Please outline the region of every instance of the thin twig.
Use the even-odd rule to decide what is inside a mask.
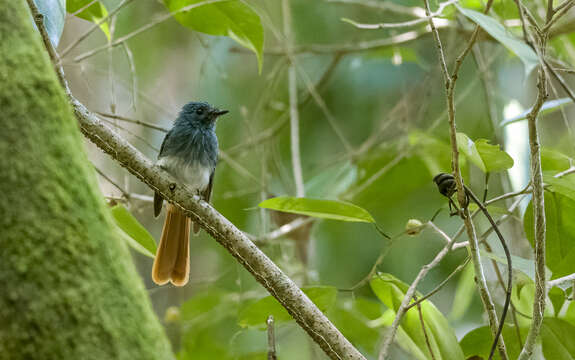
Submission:
[[[81,35],[64,49],[61,51],[60,56],[63,58],[81,42],[85,39],[95,30],[102,24],[106,22],[109,19],[120,11],[124,7],[134,0],[124,0],[113,10],[109,13],[103,18],[94,23],[86,32]]]
[[[575,273],[568,275],[548,282],[548,288],[550,289],[553,287],[558,286],[575,281]]]
[[[415,306],[428,299],[437,293],[448,283],[450,279],[462,270],[470,262],[470,257],[466,257],[463,263],[462,263],[451,272],[441,283],[437,285],[434,289],[424,296],[418,299],[414,302],[409,304],[406,311],[410,309],[411,307]]]
[[[251,236],[252,241],[258,245],[263,245],[272,241],[280,238],[289,234],[305,225],[312,223],[316,219],[309,217],[299,217],[291,222],[283,225],[279,227],[279,228],[268,233],[257,237]]]
[[[414,299],[416,302],[417,309],[420,322],[424,336],[424,338],[432,360],[436,359],[432,348],[426,328],[421,306],[421,302],[417,301],[417,296],[414,296]]]
[[[99,115],[107,118],[114,119],[127,122],[136,124],[165,133],[169,131],[168,129],[151,123],[140,120],[134,119],[127,117],[115,114],[112,114],[104,112],[96,112],[98,111],[94,112]]]
[[[120,191],[122,195],[126,200],[130,200],[130,194],[122,188],[122,187],[109,177],[101,170],[98,167],[94,166],[95,171],[104,179],[113,186]]]
[[[288,67],[288,86],[290,114],[290,140],[292,167],[297,197],[305,197],[305,191],[303,179],[300,150],[298,99],[297,98],[297,81],[295,59],[292,52],[293,44],[291,25],[291,12],[289,0],[282,0],[283,23],[286,48],[288,58],[292,59]]]
[[[76,11],[70,14],[70,15],[75,16],[79,14],[91,6],[99,0],[92,0],[84,6],[79,9]]]
[[[276,347],[275,338],[274,323],[274,319],[273,315],[269,315],[266,322],[267,324],[267,333],[268,347],[267,360],[277,360]]]
[[[537,126],[537,119],[541,108],[548,97],[547,82],[547,75],[544,67],[540,66],[538,72],[538,81],[537,85],[538,91],[535,103],[527,116],[528,121],[529,133],[531,178],[533,193],[532,202],[533,206],[534,228],[535,266],[535,291],[533,305],[532,323],[523,347],[519,356],[519,360],[526,360],[531,358],[538,338],[543,320],[545,306],[546,288],[546,281],[545,277],[546,269],[545,260],[546,226],[543,179],[541,163],[541,156],[538,131]],[[548,26],[543,31],[538,46],[534,49],[540,58],[544,60],[547,39]],[[547,25],[551,21],[551,17],[548,12],[547,21]]]
[[[439,4],[438,10],[428,16],[418,18],[418,19],[403,22],[393,23],[379,23],[375,24],[359,23],[347,18],[342,19],[342,21],[346,22],[360,29],[383,29],[398,28],[414,26],[415,25],[426,22],[430,19],[436,17],[440,17],[445,7],[454,4],[458,2],[458,0],[450,0]]]

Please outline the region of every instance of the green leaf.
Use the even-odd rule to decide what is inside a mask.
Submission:
[[[549,290],[548,295],[552,304],[553,304],[553,308],[555,313],[555,316],[558,316],[559,312],[565,301],[566,297],[565,291],[559,287],[555,286]]]
[[[456,359],[463,360],[463,353],[457,341],[454,330],[449,325],[447,320],[439,310],[430,302],[427,300],[421,303],[421,310],[430,344],[436,359]],[[372,290],[381,301],[392,311],[397,312],[409,286],[390,274],[380,274],[375,275],[371,280],[370,285]],[[416,307],[412,307],[404,316],[399,329],[405,331],[408,341],[403,343],[399,341],[399,345],[418,358],[423,354],[429,357],[429,349],[426,343],[420,320],[419,313]],[[414,344],[419,351],[413,349]]]
[[[116,223],[120,229],[122,229],[124,233],[128,235],[130,239],[134,240],[134,242],[142,247],[153,257],[156,252],[157,247],[154,239],[151,235],[122,204],[117,204],[111,208],[111,211]],[[134,246],[133,242],[129,242],[130,246]],[[135,250],[141,250],[136,245]]]
[[[350,203],[337,200],[325,200],[304,198],[288,197],[276,197],[264,201],[259,204],[259,207],[285,212],[310,216],[318,218],[354,222],[363,222],[374,223],[375,221],[368,211],[360,207]]]
[[[456,5],[456,6],[460,12],[478,25],[509,50],[516,54],[524,64],[525,72],[526,78],[539,63],[539,60],[535,52],[525,43],[509,33],[505,27],[497,21],[491,17],[470,9],[466,9]]]
[[[64,26],[66,14],[66,0],[33,0],[39,12],[44,16],[43,22],[51,42],[54,47],[57,48]]]
[[[544,318],[541,330],[541,341],[543,354],[545,359],[562,360],[575,360],[575,326],[566,321],[555,318]]]
[[[539,113],[539,116],[555,112],[571,102],[571,98],[562,98],[546,101],[542,106]],[[526,120],[528,114],[531,112],[532,108],[531,108],[516,116],[510,117],[512,118],[504,119],[500,124],[500,126],[505,126],[519,121]]]
[[[504,151],[500,149],[498,145],[492,145],[488,143],[488,140],[483,139],[479,139],[474,143],[468,136],[463,133],[457,133],[456,137],[457,137],[458,148],[467,158],[470,161],[485,173],[504,170],[512,167],[514,163],[512,158]]]
[[[483,359],[488,359],[493,339],[491,332],[488,326],[484,326],[472,330],[465,335],[460,341],[460,345],[463,350],[466,359],[470,359],[474,356],[478,356]],[[518,340],[518,332],[515,326],[505,324],[503,328],[502,335],[505,340],[505,342],[509,359],[517,359],[521,350],[520,343]],[[523,343],[528,331],[528,327],[520,328],[521,343]],[[499,355],[496,350],[494,357],[494,359],[500,359]]]
[[[575,201],[575,174],[571,174],[564,176],[560,178],[555,178],[553,172],[545,172],[543,175],[544,183],[550,185],[550,190],[554,192],[558,193],[571,199]]]
[[[265,328],[267,319],[269,315],[273,315],[276,323],[286,322],[293,319],[290,314],[284,309],[274,297],[270,296],[266,296],[250,304],[241,310],[238,319],[238,324],[242,327],[250,327]],[[331,308],[335,302],[337,294],[337,288],[329,286],[317,286],[313,287],[302,288],[302,290],[321,311],[325,312]]]
[[[452,321],[456,321],[462,318],[471,304],[475,293],[474,268],[469,262],[463,270],[458,281],[453,301],[451,313],[449,315],[449,319]]]
[[[569,322],[573,325],[575,325],[575,301],[571,301],[568,307],[567,306],[567,311],[565,312],[564,319],[565,320]],[[571,295],[573,296],[573,292]]]
[[[467,159],[475,165],[485,173],[487,170],[483,160],[480,155],[475,144],[466,134],[462,133],[457,133],[456,135],[458,148],[460,152],[461,152],[465,155]]]
[[[543,171],[563,171],[569,168],[573,160],[568,156],[556,150],[546,147],[541,147],[541,157],[542,167]]]
[[[575,204],[574,200],[559,193],[545,191],[546,236],[546,264],[553,273],[552,279],[558,278],[575,272],[575,248],[572,241],[575,237]],[[533,209],[531,201],[525,212],[523,220],[525,235],[533,247],[534,236]]]
[[[175,19],[183,25],[196,31],[212,35],[223,36],[228,36],[243,46],[253,51],[256,55],[258,63],[258,68],[261,73],[263,57],[264,32],[260,17],[247,3],[237,0],[225,0],[223,1],[202,5],[174,15]],[[164,3],[170,12],[174,13],[182,8],[196,4],[200,4],[206,0],[164,0]]]
[[[487,172],[492,172],[504,170],[508,169],[513,167],[514,162],[510,155],[504,151],[500,149],[499,145],[493,145],[489,144],[488,140],[484,139],[478,139],[475,143],[478,152],[485,165]]]
[[[96,1],[91,5],[84,10],[77,14],[78,17],[94,23],[98,23],[106,17],[107,17],[108,13],[106,8],[100,1]],[[74,13],[78,11],[88,5],[93,0],[67,0],[66,7],[68,13]],[[109,40],[110,38],[110,34],[108,25],[107,21],[100,24],[99,27],[104,33]]]
[[[525,314],[531,315],[533,310],[533,301],[535,294],[535,287],[534,282],[530,281],[528,282],[515,284],[512,289],[511,301],[518,312]],[[549,297],[545,297],[546,304],[544,312],[544,317],[553,317],[553,306]],[[520,327],[529,327],[532,319],[521,316],[516,316]]]

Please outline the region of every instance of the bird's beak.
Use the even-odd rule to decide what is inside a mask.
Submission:
[[[224,110],[214,109],[212,112],[213,117],[215,118],[223,115],[228,113],[229,112],[228,110]]]

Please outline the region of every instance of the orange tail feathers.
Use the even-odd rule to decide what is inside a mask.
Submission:
[[[152,272],[152,278],[155,283],[159,285],[166,284],[169,280],[176,286],[183,286],[188,282],[189,276],[189,239],[191,224],[191,220],[183,212],[173,205],[167,204],[167,214],[165,220],[159,245],[154,262]]]

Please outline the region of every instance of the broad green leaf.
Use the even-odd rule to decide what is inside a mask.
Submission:
[[[575,235],[575,201],[568,197],[556,192],[545,191],[546,236],[546,264],[553,273],[552,279],[558,278],[575,272],[575,248],[572,243]],[[531,201],[525,212],[523,221],[525,234],[533,247],[534,236],[533,209]]]
[[[466,9],[456,5],[456,6],[460,12],[478,25],[509,50],[516,54],[524,64],[525,72],[526,78],[539,63],[539,60],[535,52],[524,42],[514,36],[500,23],[491,17],[470,9]]]
[[[543,171],[553,171],[558,172],[563,171],[569,168],[573,162],[573,159],[566,155],[556,150],[542,146],[541,151],[541,157],[542,167]]]
[[[245,2],[238,0],[225,0],[218,2],[213,2],[195,7],[192,5],[207,2],[204,0],[164,0],[164,3],[170,12],[174,13],[175,19],[183,25],[196,31],[212,35],[223,36],[228,36],[243,46],[253,51],[257,57],[259,71],[261,72],[263,57],[264,31],[259,15]],[[187,6],[192,7],[189,11],[175,13],[179,10]]]
[[[119,231],[118,233],[121,238],[133,249],[141,254],[151,258],[154,258],[155,255],[136,241],[131,237],[124,232],[123,231]]]
[[[575,201],[575,174],[571,174],[558,178],[554,178],[554,172],[545,172],[543,175],[544,183],[550,185],[550,190],[556,193],[558,193],[571,199]]]
[[[560,109],[571,102],[571,98],[562,98],[546,101],[542,106],[539,113],[539,116],[551,113],[556,111]],[[526,120],[528,114],[531,112],[532,108],[530,108],[519,115],[511,117],[512,118],[504,119],[500,124],[500,126],[505,126],[519,121]]]
[[[310,179],[305,184],[306,195],[310,197],[337,198],[337,196],[346,190],[357,178],[357,168],[349,162],[342,163],[344,164],[339,163],[331,167]]]
[[[304,198],[288,197],[276,197],[264,201],[259,204],[259,207],[285,212],[310,216],[319,218],[353,222],[363,222],[374,223],[375,221],[368,211],[360,207],[350,203],[337,200],[325,200]]]
[[[493,339],[491,332],[488,326],[483,326],[472,330],[465,335],[460,341],[460,345],[463,350],[466,359],[470,359],[474,356],[478,356],[483,359],[488,359]],[[521,328],[519,336],[516,326],[505,324],[503,328],[502,335],[505,341],[507,352],[509,359],[517,359],[521,350],[520,343],[518,338],[520,335],[523,343],[528,331],[528,327]],[[496,351],[493,359],[500,359],[498,352]]]
[[[267,319],[269,315],[273,315],[276,323],[286,322],[293,319],[290,314],[284,309],[274,297],[270,296],[266,296],[250,304],[241,310],[238,319],[238,324],[242,327],[250,327],[265,328]],[[335,302],[337,294],[337,288],[329,286],[304,287],[302,290],[321,311],[325,312],[331,308]]]
[[[451,312],[448,317],[452,321],[456,321],[462,318],[465,314],[471,303],[476,293],[474,277],[474,269],[471,263],[468,263],[462,271],[458,281],[455,293]]]
[[[571,301],[568,307],[567,306],[567,311],[565,312],[564,319],[565,320],[569,322],[573,325],[575,326],[575,301]],[[570,294],[573,295],[573,294],[574,293]]]
[[[560,310],[564,303],[566,299],[566,295],[564,290],[559,287],[555,286],[549,290],[548,295],[553,306],[555,316],[558,316]]]
[[[33,0],[39,12],[43,15],[43,22],[51,42],[54,47],[57,48],[64,26],[66,14],[66,0]]]
[[[456,359],[463,360],[463,353],[457,341],[454,330],[449,325],[447,320],[439,310],[430,302],[427,300],[421,303],[421,310],[430,344],[436,359]],[[409,286],[390,274],[380,274],[374,275],[370,281],[370,285],[372,290],[381,301],[392,311],[397,312]],[[417,307],[413,307],[405,314],[400,327],[411,341],[409,348],[403,348],[418,357],[417,352],[410,348],[415,344],[420,353],[424,354],[429,357],[429,349],[426,343],[421,324]]]
[[[457,138],[458,148],[467,158],[470,161],[484,172],[484,173],[489,172],[499,171],[511,168],[513,165],[513,159],[504,151],[500,149],[498,145],[492,145],[488,143],[488,140],[480,139],[474,142],[463,133],[457,133]]]
[[[457,133],[456,135],[458,148],[460,152],[461,152],[465,155],[467,159],[475,165],[485,173],[487,169],[481,156],[477,149],[475,144],[466,134],[462,133]]]
[[[555,318],[544,318],[541,330],[541,343],[543,354],[545,359],[562,360],[575,360],[575,326],[566,321]]]
[[[493,145],[489,144],[488,140],[484,139],[478,139],[475,143],[477,149],[484,164],[487,172],[492,172],[504,170],[508,169],[513,167],[514,162],[510,155],[504,151],[500,149],[499,145]]]
[[[100,23],[108,14],[106,7],[99,1],[95,1],[92,5],[88,6],[92,0],[67,0],[66,6],[67,12],[72,14],[78,11],[87,6],[87,8],[76,15],[78,17],[94,23]],[[109,27],[107,21],[99,25],[100,28],[104,33],[109,40],[110,36]]]
[[[112,214],[119,228],[138,244],[147,250],[153,256],[156,252],[157,247],[154,239],[151,235],[122,204],[117,204],[111,208]]]

